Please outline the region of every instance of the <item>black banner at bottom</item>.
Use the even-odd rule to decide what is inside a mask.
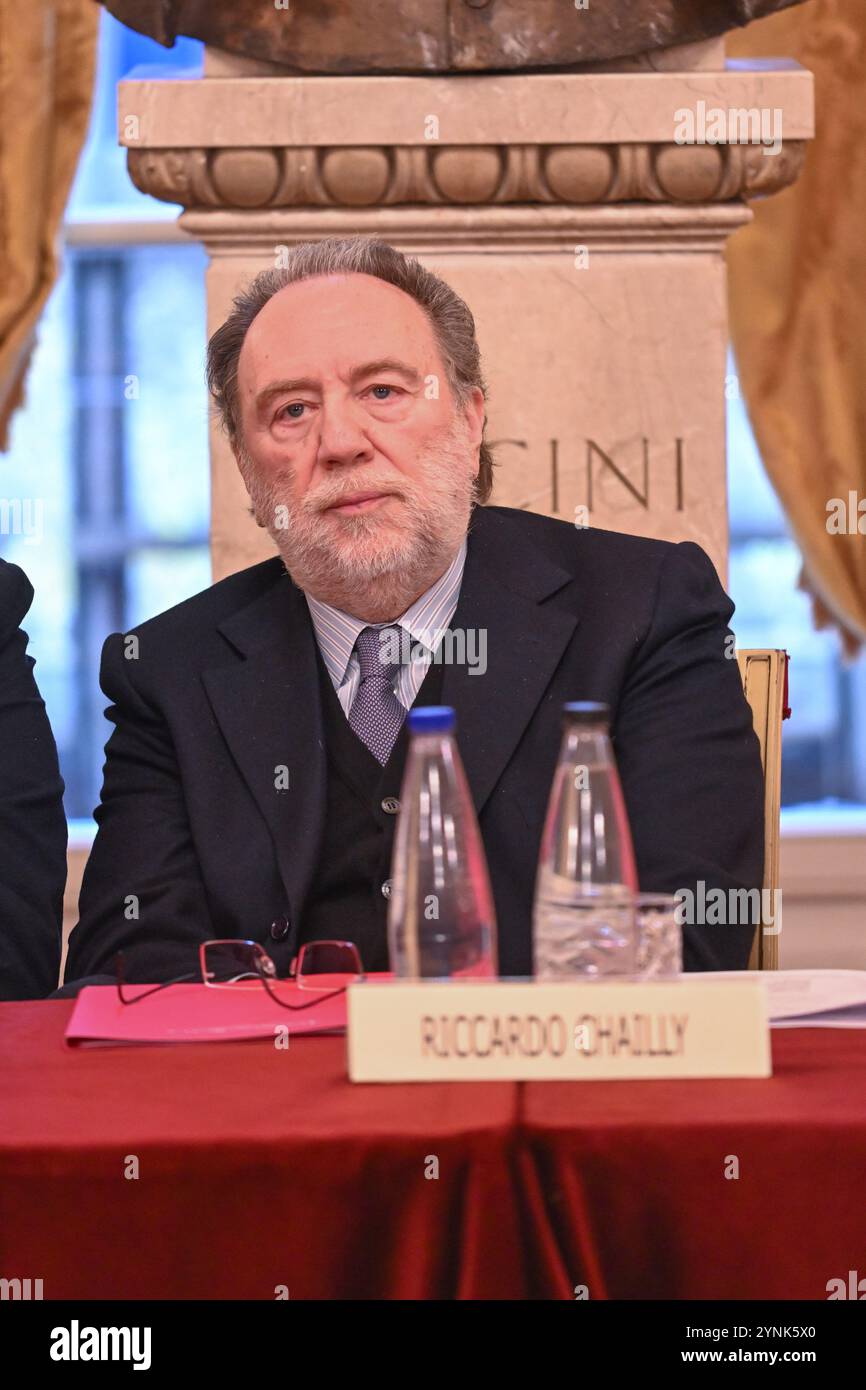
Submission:
[[[451,1375],[464,1361],[483,1362],[486,1375],[518,1349],[540,1359],[534,1379],[550,1373],[551,1354],[566,1357],[576,1377],[592,1369],[662,1371],[677,1367],[728,1366],[811,1367],[825,1376],[859,1360],[865,1324],[858,1300],[841,1299],[824,1302],[606,1302],[477,1304],[436,1302],[391,1304],[332,1302],[41,1302],[10,1299],[0,1302],[4,1353],[20,1370],[93,1376],[101,1369],[158,1376],[181,1369],[249,1379],[266,1373],[332,1376],[337,1369],[366,1374],[398,1366],[411,1377],[414,1345],[422,1377],[428,1384],[438,1365]],[[401,1343],[406,1332],[416,1332],[424,1341]],[[376,1323],[376,1307],[387,1310],[381,1325]],[[517,1368],[505,1366],[512,1378]]]

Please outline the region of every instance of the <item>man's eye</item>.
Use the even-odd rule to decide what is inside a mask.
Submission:
[[[390,395],[396,396],[399,388],[389,385],[375,385],[370,389],[374,393],[375,399],[383,401],[389,399]],[[377,393],[386,393],[384,394],[375,394]]]
[[[301,402],[292,402],[280,408],[278,412],[278,418],[287,414],[288,418],[296,420],[302,418],[302,413],[307,407]]]

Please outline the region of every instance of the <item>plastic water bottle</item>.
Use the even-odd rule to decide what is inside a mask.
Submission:
[[[627,975],[636,971],[637,949],[634,897],[638,886],[631,835],[609,733],[609,708],[597,703],[565,704],[563,736],[546,815],[536,885],[533,926],[535,977],[549,979]]]
[[[392,861],[388,927],[391,968],[397,977],[442,979],[497,976],[497,943],[495,913],[484,849],[465,773],[456,744],[454,711],[450,708],[429,706],[410,710],[407,717],[411,741],[404,773]]]

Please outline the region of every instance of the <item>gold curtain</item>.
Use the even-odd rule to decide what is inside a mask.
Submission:
[[[866,641],[866,535],[857,531],[859,519],[866,534],[866,512],[858,514],[857,503],[866,499],[866,0],[808,0],[805,4],[759,21],[728,37],[727,54],[735,58],[792,57],[815,74],[816,138],[810,142],[803,174],[788,190],[753,203],[754,222],[731,238],[728,248],[731,328],[741,386],[763,462],[783,505],[803,555],[801,585],[811,594],[817,626],[838,625],[849,654]],[[827,509],[834,498],[845,502],[844,533],[839,533],[838,508]]]
[[[94,79],[99,7],[91,0],[0,0],[0,451],[8,446],[8,429],[12,413],[23,400],[26,371],[35,342],[37,321],[57,276],[58,259],[55,245],[88,123]]]

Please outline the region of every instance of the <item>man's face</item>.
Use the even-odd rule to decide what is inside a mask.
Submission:
[[[483,396],[478,389],[462,409],[456,404],[428,317],[409,295],[373,276],[351,274],[315,278],[287,286],[268,302],[249,328],[238,363],[239,445],[236,452],[259,523],[271,532],[294,579],[312,594],[362,616],[400,604],[394,617],[444,571],[466,534],[483,426]]]

